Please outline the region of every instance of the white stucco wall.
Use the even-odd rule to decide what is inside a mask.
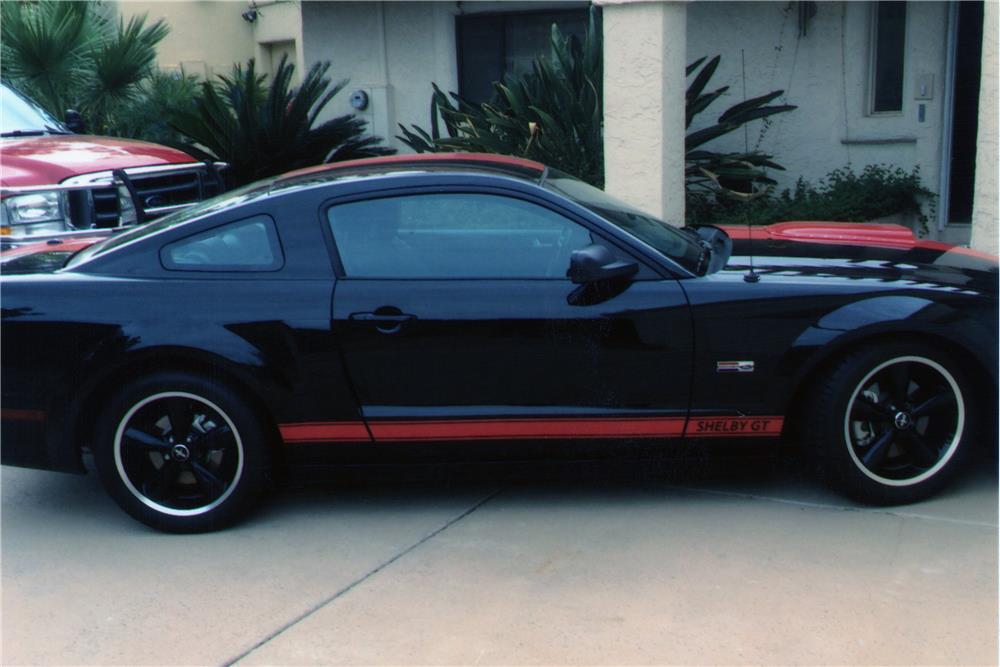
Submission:
[[[616,1],[603,3],[604,63],[604,138],[606,191],[636,206],[674,224],[682,225],[684,221],[684,124],[685,14],[688,4],[681,2],[625,2]]]
[[[710,89],[729,84],[728,94],[717,100],[693,127],[712,123],[726,108],[742,100],[741,48],[745,57],[747,98],[781,88],[786,94],[775,103],[797,104],[799,109],[772,117],[769,129],[760,120],[749,125],[747,145],[772,154],[788,171],[771,173],[781,187],[791,187],[799,176],[815,182],[831,170],[850,164],[857,171],[869,164],[883,163],[909,170],[919,164],[924,185],[933,191],[938,191],[940,155],[947,5],[942,2],[908,2],[904,67],[903,106],[902,114],[868,115],[871,2],[819,2],[805,37],[798,37],[797,4],[780,2],[692,2],[688,9],[688,60],[721,54],[722,62],[710,84]],[[914,100],[916,75],[933,73],[935,87],[933,100]],[[743,151],[745,134],[739,130],[705,147],[724,150]],[[925,121],[918,120],[919,104],[925,105]]]
[[[998,169],[1000,134],[998,130],[998,114],[1000,110],[1000,93],[997,88],[1000,77],[1000,50],[997,45],[1000,40],[1000,5],[994,0],[987,0],[985,7],[982,64],[974,203],[973,213],[972,248],[1000,255],[998,244],[998,200],[1000,196],[1000,175]]]
[[[327,117],[354,112],[349,103],[349,92],[359,89],[368,91],[371,106],[360,114],[368,121],[372,133],[385,139],[388,144],[401,149],[406,147],[395,138],[398,122],[407,126],[414,123],[428,129],[432,80],[446,91],[457,90],[457,73],[454,19],[458,3],[448,2],[403,2],[369,3],[365,2],[319,3],[302,2],[303,56],[307,66],[318,61],[331,61],[330,75],[336,80],[350,78],[350,85],[328,106]]]

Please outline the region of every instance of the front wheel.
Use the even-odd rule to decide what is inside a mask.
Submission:
[[[922,345],[894,344],[854,352],[843,359],[820,386],[812,406],[812,447],[820,463],[821,473],[839,490],[861,501],[876,504],[901,504],[925,499],[943,487],[959,468],[968,450],[972,421],[970,389],[960,368],[948,355]]]
[[[128,514],[150,526],[170,532],[200,532],[222,528],[244,515],[257,500],[264,486],[268,467],[266,437],[260,421],[237,393],[221,383],[185,373],[160,373],[139,380],[119,392],[107,405],[98,428],[95,455],[96,468],[109,494]]]

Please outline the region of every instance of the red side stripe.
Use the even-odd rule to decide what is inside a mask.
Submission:
[[[610,437],[660,437],[681,436],[686,419],[682,418],[631,418],[525,419],[439,421],[394,421],[372,422],[370,426],[375,439],[382,441],[493,439],[597,438]]]
[[[644,438],[662,438],[687,436],[701,438],[726,437],[763,437],[780,435],[784,418],[776,416],[737,417],[733,416],[711,416],[688,419],[681,417],[619,417],[466,419],[454,420],[433,419],[423,420],[379,420],[368,423],[373,437],[379,441],[430,441],[494,439]],[[367,442],[372,440],[363,421],[282,424],[278,427],[285,443],[331,442]]]
[[[368,431],[363,422],[316,422],[314,423],[305,423],[283,424],[279,425],[279,431],[283,440],[288,443],[336,441],[351,442],[362,442],[371,440]]]
[[[44,421],[45,416],[43,411],[40,410],[4,408],[0,410],[0,418],[5,419],[23,421]]]
[[[699,417],[690,419],[686,431],[686,436],[699,438],[714,437],[760,437],[781,435],[784,417],[772,416],[737,417],[723,416],[713,416],[711,417]]]

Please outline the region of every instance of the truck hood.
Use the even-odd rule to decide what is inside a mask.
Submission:
[[[55,184],[73,176],[122,168],[195,162],[194,158],[179,150],[142,141],[87,135],[49,135],[2,139],[0,143],[0,186],[10,187]]]
[[[751,228],[731,226],[722,227],[733,241],[733,252],[725,268],[729,271],[747,271],[752,257],[755,270],[766,278],[767,274],[786,276],[836,276],[855,279],[872,278],[887,282],[896,280],[919,283],[930,283],[997,293],[998,261],[996,256],[945,243],[917,238],[909,228],[898,225],[861,223],[814,222],[785,222]]]

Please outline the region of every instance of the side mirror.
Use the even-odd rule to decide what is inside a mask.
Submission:
[[[71,109],[66,109],[64,116],[65,119],[64,124],[69,130],[75,133],[86,133],[86,126],[81,115],[78,111]]]
[[[602,245],[593,244],[584,248],[572,252],[567,276],[571,279],[573,283],[580,284],[624,278],[630,278],[638,272],[638,265],[633,262],[616,261],[615,257],[611,250]]]

